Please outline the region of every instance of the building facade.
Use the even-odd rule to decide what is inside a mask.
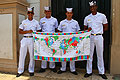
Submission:
[[[44,6],[48,6],[55,7],[52,5],[56,5],[58,4],[56,3],[51,2],[56,0],[4,0],[0,0],[0,38],[0,71],[9,72],[17,72],[18,61],[19,55],[19,48],[20,42],[19,42],[22,36],[18,34],[18,29],[19,25],[22,21],[23,20],[27,18],[26,11],[27,11],[27,7],[35,7],[35,14],[34,18],[39,21],[40,19],[40,18],[44,17]],[[109,33],[109,50],[106,55],[108,59],[106,62],[107,63],[109,63],[108,70],[110,73],[111,74],[120,74],[120,54],[120,42],[119,44],[120,36],[119,38],[120,32],[120,26],[119,28],[120,20],[120,11],[119,9],[120,5],[120,0],[111,0],[110,7],[110,13],[109,22],[110,26]],[[36,61],[36,68],[40,68],[40,61]],[[53,16],[55,12],[57,14],[58,11],[52,10]],[[26,64],[27,65],[28,65],[27,63],[29,59],[27,57]],[[59,5],[58,8],[57,10],[59,10]]]

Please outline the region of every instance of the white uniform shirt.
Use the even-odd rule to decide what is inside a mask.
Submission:
[[[80,27],[77,21],[73,19],[69,21],[66,19],[62,21],[61,20],[59,27],[58,25],[58,30],[64,32],[78,32],[80,29]]]
[[[85,17],[84,21],[84,25],[92,28],[92,29],[91,33],[94,34],[103,34],[103,24],[107,24],[108,22],[106,16],[104,14],[97,12],[97,14],[96,15],[92,15],[92,13],[86,17]]]
[[[55,28],[59,27],[58,26],[58,22],[56,18],[52,17],[48,19],[45,17],[43,18],[41,18],[40,22],[40,26],[42,30],[42,32],[50,32],[54,33],[55,32]]]
[[[34,19],[31,21],[27,19],[25,20],[23,20],[21,25],[18,27],[24,31],[26,31],[31,30],[36,31],[41,29],[38,21]],[[24,34],[24,36],[32,36],[32,33],[26,33],[28,34]]]

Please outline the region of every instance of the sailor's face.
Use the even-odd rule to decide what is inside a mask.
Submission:
[[[66,12],[66,16],[69,18],[72,18],[73,14],[73,12]]]
[[[28,18],[32,19],[34,15],[34,13],[30,12],[28,12],[27,16],[28,14]]]
[[[95,5],[91,6],[90,7],[90,11],[92,12],[96,12],[97,10],[97,6]]]
[[[51,10],[45,10],[45,15],[47,16],[51,16]]]

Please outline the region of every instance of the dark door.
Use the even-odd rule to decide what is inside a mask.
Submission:
[[[83,24],[85,16],[88,16],[86,15],[90,14],[89,5],[89,0],[51,0],[52,14],[52,16],[57,18],[58,19],[58,23],[59,22],[64,19],[66,18],[65,11],[65,10],[67,7],[71,7],[73,8],[73,12],[74,14],[73,19],[77,20],[78,21],[82,31],[84,27],[83,28]],[[104,59],[105,67],[108,71],[109,67],[110,59],[109,60],[110,52],[110,29],[111,31],[110,24],[110,20],[111,4],[111,0],[97,0],[98,10],[98,12],[104,13],[107,17],[109,24],[109,30],[106,32],[105,32],[103,36],[104,36]],[[80,61],[76,62],[76,67],[85,68],[86,64],[86,61]],[[94,53],[93,68],[96,69],[97,69],[97,61],[96,54],[95,54]],[[96,50],[95,52],[96,53]]]

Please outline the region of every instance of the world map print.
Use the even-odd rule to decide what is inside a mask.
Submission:
[[[34,56],[36,60],[40,60],[55,61],[59,62],[63,61],[67,60],[65,61],[76,60],[74,61],[79,60],[85,60],[89,59],[90,49],[90,36],[91,32],[89,31],[80,31],[82,32],[72,33],[41,33],[33,32],[34,46]]]

